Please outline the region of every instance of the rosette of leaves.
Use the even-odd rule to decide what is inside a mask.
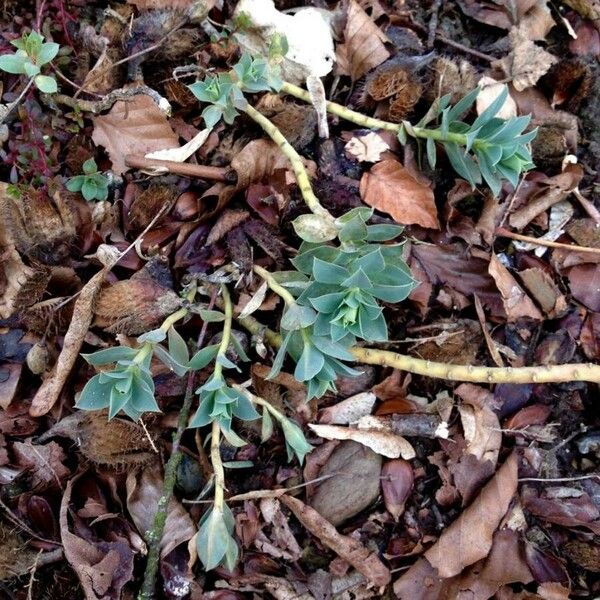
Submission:
[[[35,31],[28,34],[23,34],[21,38],[9,42],[17,49],[15,53],[0,56],[0,69],[6,72],[14,74],[22,74],[33,79],[35,85],[42,93],[55,93],[57,89],[57,82],[53,77],[41,74],[41,68],[51,62],[59,52],[59,45],[54,42],[44,42],[44,37]]]
[[[313,324],[313,335],[327,338],[348,348],[359,339],[371,342],[388,341],[387,325],[379,301],[398,303],[406,298],[415,285],[409,269],[402,257],[403,245],[376,243],[393,240],[401,233],[402,227],[393,224],[366,225],[373,211],[365,208],[356,208],[337,220],[339,246],[316,244],[302,242],[298,255],[292,262],[299,271],[309,276],[309,283],[296,300],[303,307],[310,307],[316,311],[316,318]]]
[[[436,164],[436,141],[442,145],[454,170],[474,187],[484,179],[496,197],[500,191],[503,180],[508,180],[513,186],[517,186],[520,175],[534,166],[528,144],[537,136],[537,129],[524,133],[531,119],[530,115],[505,119],[496,117],[508,97],[508,89],[505,85],[502,91],[490,105],[469,125],[461,120],[474,103],[480,91],[480,87],[473,90],[452,107],[449,106],[450,95],[443,96],[418,125],[413,127],[410,123],[404,121],[398,137],[402,143],[406,143],[406,133],[417,138],[426,138],[426,151],[429,163],[433,169]],[[423,128],[428,122],[440,116],[440,124],[438,128],[430,129]]]
[[[221,507],[213,506],[203,515],[199,523],[197,542],[198,555],[207,571],[222,565],[232,572],[239,556],[239,548],[233,536],[235,525],[234,517],[229,507],[224,502]]]
[[[112,369],[100,372],[88,381],[82,391],[76,407],[83,410],[102,410],[108,408],[108,417],[112,420],[121,410],[132,419],[137,421],[144,412],[159,412],[159,408],[156,402],[154,394],[154,384],[150,371],[151,352],[146,352],[142,355],[139,349],[120,346],[99,351],[92,354],[83,354],[84,359],[93,366],[102,366],[114,364]]]
[[[262,58],[253,58],[246,52],[234,66],[232,71],[208,76],[202,81],[193,84],[188,87],[199,101],[210,104],[201,112],[207,128],[212,128],[222,118],[228,124],[232,124],[239,113],[238,109],[243,111],[247,105],[243,92],[252,93],[273,90],[277,91],[281,88],[282,82],[278,75],[278,69]]]
[[[100,172],[94,159],[90,158],[82,164],[83,174],[75,176],[69,179],[66,184],[67,189],[72,192],[80,192],[87,201],[97,200],[102,201],[106,200],[108,196],[108,187],[109,185],[108,178]]]

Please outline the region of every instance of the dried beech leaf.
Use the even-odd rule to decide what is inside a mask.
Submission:
[[[117,101],[108,114],[93,117],[94,129],[92,136],[94,143],[105,147],[113,164],[113,171],[118,174],[124,173],[128,168],[125,163],[125,155],[132,154],[144,156],[151,152],[168,149],[179,148],[179,139],[169,124],[166,115],[148,95],[138,94],[128,101]]]
[[[378,453],[389,458],[396,458],[401,457],[408,460],[415,457],[415,452],[411,444],[404,438],[394,433],[389,429],[379,428],[378,424],[374,427],[370,427],[372,421],[368,421],[369,417],[364,417],[359,420],[358,428],[337,426],[338,425],[325,425],[309,424],[309,426],[316,434],[325,439],[334,440],[353,440],[366,446]]]
[[[29,470],[29,473],[31,490],[36,492],[42,490],[52,487],[56,488],[62,486],[62,480],[70,475],[70,471],[63,463],[66,457],[62,448],[58,443],[52,441],[44,445],[34,445],[29,441],[25,442],[14,442],[12,448],[16,464]]]
[[[337,55],[341,71],[351,76],[354,82],[355,81],[388,59],[390,55],[384,44],[389,41],[387,37],[379,28],[356,0],[350,0],[348,5],[346,26],[344,32],[344,43],[337,46]]]
[[[94,543],[76,535],[69,530],[69,510],[74,480],[69,480],[66,486],[60,508],[60,530],[64,553],[67,560],[77,575],[80,581],[87,600],[119,600],[123,586],[131,580],[133,575],[133,552],[129,544],[124,538],[117,535],[114,540],[109,542],[103,541]]]
[[[323,409],[320,414],[319,421],[324,424],[349,424],[357,422],[362,417],[371,414],[376,398],[375,394],[371,392],[362,392],[346,399],[332,406]]]
[[[126,482],[127,496],[127,508],[140,534],[144,537],[152,528],[157,507],[163,492],[164,481],[159,466],[155,464],[154,468],[144,468],[137,474],[134,470],[128,474]],[[196,534],[196,528],[190,516],[183,506],[175,497],[171,497],[167,510],[167,514],[163,536],[160,543],[162,557],[166,556],[179,545],[188,541]]]
[[[492,546],[493,535],[517,490],[517,478],[518,456],[513,453],[500,468],[492,480],[485,486],[477,497],[448,528],[444,530],[436,543],[423,554],[432,566],[436,568],[440,577],[447,578],[458,574],[466,567],[487,556]]]
[[[490,460],[495,468],[502,441],[500,424],[497,416],[490,405],[490,396],[493,400],[493,395],[487,390],[478,386],[466,383],[457,387],[455,392],[464,402],[458,407],[467,444],[466,452],[475,456],[481,461]]]
[[[370,132],[362,136],[354,136],[345,144],[345,150],[360,162],[380,162],[382,153],[390,149],[389,145],[384,141],[380,135],[374,132]]]
[[[371,552],[356,539],[339,534],[335,528],[315,510],[299,500],[287,495],[280,497],[281,503],[285,504],[294,514],[301,524],[309,530],[315,538],[335,552],[341,558],[348,562],[376,586],[385,586],[391,581],[391,575],[389,570],[380,560],[375,553]]]
[[[557,58],[523,35],[521,31],[515,28],[509,34],[512,50],[507,56],[493,63],[493,66],[499,67],[504,73],[506,77],[512,79],[512,83],[516,90],[521,91],[536,84],[540,77],[547,73],[551,66],[557,62]]]
[[[440,229],[433,191],[429,185],[423,181],[415,178],[411,172],[396,160],[389,159],[378,163],[372,167],[370,171],[364,174],[360,183],[360,191],[361,197],[365,203],[374,208],[390,214],[396,222],[406,225],[414,224],[433,229]]]
[[[72,318],[63,342],[63,347],[53,370],[38,389],[31,403],[30,412],[31,416],[40,416],[46,414],[54,405],[58,399],[64,385],[78,357],[80,350],[93,318],[93,307],[106,273],[106,267],[92,277],[85,285],[75,302]]]
[[[502,296],[503,302],[509,321],[514,321],[523,317],[527,317],[536,320],[542,320],[543,316],[531,299],[525,292],[506,268],[494,254],[492,253],[489,266],[489,274],[494,278],[496,285]]]

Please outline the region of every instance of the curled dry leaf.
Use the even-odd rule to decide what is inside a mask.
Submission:
[[[370,415],[376,400],[375,394],[371,392],[362,392],[344,400],[332,406],[323,409],[320,414],[319,421],[324,424],[349,424],[357,422],[363,416]]]
[[[540,77],[547,73],[551,66],[556,63],[558,59],[526,37],[519,29],[513,28],[509,34],[512,50],[508,55],[491,65],[501,69],[507,78],[512,79],[512,83],[516,90],[521,91],[536,84]]]
[[[69,506],[75,479],[67,482],[60,509],[60,531],[65,557],[77,575],[80,581],[87,600],[120,600],[122,587],[133,577],[133,553],[128,543],[121,536],[115,536],[114,540],[109,542],[105,541],[94,543],[76,535],[69,530]]]
[[[325,425],[309,424],[309,426],[316,434],[325,439],[334,440],[352,440],[370,448],[381,455],[390,458],[398,458],[411,459],[415,457],[415,451],[409,442],[405,439],[395,434],[388,428],[382,429],[379,422],[374,422],[366,421],[364,416],[359,422],[358,428],[337,426],[338,425]]]
[[[294,514],[301,524],[305,527],[322,543],[338,554],[338,556],[348,562],[376,586],[385,586],[391,581],[391,575],[389,570],[380,560],[375,553],[371,552],[356,539],[339,534],[333,525],[326,520],[315,510],[297,499],[290,496],[284,495],[280,499]]]
[[[153,467],[143,468],[138,472],[132,471],[128,474],[126,482],[127,496],[127,508],[140,534],[144,537],[151,530],[158,504],[163,492],[164,482],[159,465]],[[196,528],[190,516],[183,506],[175,497],[171,498],[166,510],[167,514],[163,535],[160,543],[161,549],[161,556],[164,557],[181,544],[191,539],[196,534]]]
[[[409,462],[401,459],[387,461],[382,470],[381,477],[381,483],[384,501],[386,508],[396,521],[404,511],[405,504],[412,490],[414,482],[414,473],[412,467]]]
[[[93,318],[93,307],[108,269],[104,268],[90,279],[82,289],[80,294],[75,301],[72,318],[64,338],[62,349],[53,370],[38,389],[31,403],[30,412],[31,416],[40,416],[45,414],[54,406],[71,371],[79,354],[80,350]]]
[[[423,176],[416,177],[398,161],[392,159],[388,159],[378,163],[372,167],[370,171],[364,174],[360,182],[360,192],[362,200],[368,205],[391,215],[397,223],[407,225],[414,224],[433,229],[440,229],[434,195],[430,185]]]
[[[423,554],[432,566],[436,568],[440,577],[447,578],[458,574],[466,567],[487,556],[492,546],[493,535],[517,490],[518,459],[513,452],[476,498],[449,527],[444,530],[436,543]]]
[[[346,23],[344,31],[344,43],[337,46],[337,56],[341,72],[350,75],[355,82],[371,70],[379,65],[389,58],[390,54],[384,44],[389,41],[387,37],[379,28],[356,0],[349,0]]]
[[[378,498],[380,487],[381,457],[370,449],[352,441],[345,441],[335,446],[321,446],[317,449],[325,451],[316,464],[307,464],[305,478],[322,480],[312,485],[308,490],[309,503],[323,517],[336,526],[351,518],[372,504]],[[318,471],[318,463],[323,465]]]
[[[172,161],[177,162],[184,162],[194,154],[206,141],[211,133],[212,129],[207,128],[200,131],[188,142],[183,146],[176,148],[171,148],[154,151],[145,155],[146,158]]]
[[[547,34],[555,24],[550,11],[547,0],[519,0],[510,3],[500,2],[482,2],[478,0],[459,0],[458,3],[465,14],[479,21],[492,26],[508,30],[516,25],[529,40],[544,40]]]
[[[345,150],[360,162],[379,162],[383,153],[390,149],[389,146],[377,132],[369,132],[368,134],[360,136],[354,136],[345,144]]]
[[[525,317],[541,321],[544,317],[531,299],[521,287],[507,269],[500,261],[495,254],[492,254],[489,265],[489,272],[496,282],[497,287],[501,294],[505,310],[509,321],[516,321],[517,319]]]
[[[61,489],[63,480],[70,475],[70,470],[62,463],[66,458],[62,447],[54,441],[44,445],[33,445],[30,441],[25,442],[14,442],[12,448],[16,464],[27,469],[29,473],[31,489],[37,492],[51,487]]]
[[[461,418],[464,433],[467,444],[466,452],[475,456],[482,461],[490,460],[495,468],[502,441],[501,427],[497,416],[490,405],[490,400],[493,400],[493,395],[487,390],[478,386],[466,383],[457,387],[455,393],[462,399],[462,403],[458,408]]]
[[[140,94],[127,101],[117,101],[107,115],[93,116],[94,130],[92,136],[94,143],[105,147],[111,159],[114,173],[123,174],[128,168],[125,163],[125,158],[128,154],[143,155],[156,151],[175,148],[179,148],[179,140],[169,124],[166,116],[150,96]]]

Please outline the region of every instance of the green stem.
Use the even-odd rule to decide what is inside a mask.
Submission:
[[[211,445],[211,451],[210,455],[215,477],[214,484],[215,488],[214,503],[214,508],[217,510],[222,511],[224,503],[225,477],[223,464],[220,453],[220,440],[221,432],[219,423],[216,419],[212,424]]]
[[[296,302],[292,294],[276,281],[272,274],[262,267],[255,265],[253,268],[254,272],[263,279],[271,290],[282,298],[288,307],[293,306]]]
[[[508,367],[504,368],[453,364],[430,361],[379,349],[354,346],[350,350],[358,363],[386,366],[424,376],[460,382],[485,383],[555,383],[579,381],[600,383],[600,365],[589,363],[580,363],[523,367]],[[252,334],[263,333],[268,342],[274,347],[281,345],[281,336],[265,327],[250,315],[237,321]]]
[[[221,294],[223,299],[225,318],[223,326],[222,338],[217,353],[217,358],[220,356],[225,356],[230,343],[233,317],[233,308],[229,292],[226,286],[222,284],[221,289]],[[214,368],[214,376],[219,378],[222,374],[223,366],[217,361]]]
[[[334,102],[327,101],[326,106],[328,112],[364,128],[386,130],[398,133],[404,126],[406,132],[410,135],[417,138],[430,138],[442,142],[447,141],[454,142],[460,145],[466,145],[466,136],[463,134],[448,132],[444,134],[438,129],[430,129],[412,126],[408,123],[394,123],[370,117],[358,112],[354,111]],[[309,103],[311,102],[309,93],[301,88],[288,82],[284,82],[281,91]]]
[[[245,113],[257,123],[263,130],[279,147],[290,162],[296,178],[299,189],[304,200],[309,209],[316,215],[323,217],[330,221],[334,221],[333,217],[328,210],[323,207],[313,191],[311,186],[309,177],[300,156],[275,125],[267,118],[258,111],[248,104],[245,109]]]
[[[179,465],[183,456],[180,450],[181,439],[186,429],[194,397],[194,372],[189,372],[188,380],[183,404],[179,414],[177,429],[173,436],[173,442],[171,454],[166,466],[162,493],[157,505],[152,527],[146,534],[146,540],[148,544],[148,552],[143,582],[136,600],[150,600],[154,598],[155,586],[160,560],[161,543],[168,513],[168,505],[172,497]]]
[[[326,106],[328,112],[362,127],[372,129],[381,129],[395,132],[397,133],[402,126],[401,124],[393,123],[367,116],[349,109],[335,102],[327,101]],[[309,94],[306,90],[285,81],[282,86],[281,91],[311,104],[311,99]]]

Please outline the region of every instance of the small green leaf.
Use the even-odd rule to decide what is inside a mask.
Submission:
[[[297,235],[302,239],[309,242],[319,243],[336,239],[338,231],[333,221],[331,221],[319,215],[311,214],[301,215],[294,220],[292,224]]]
[[[88,201],[94,200],[96,196],[97,190],[98,192],[98,187],[94,179],[89,177],[86,177],[82,187],[81,192],[84,198]]]
[[[100,381],[100,375],[95,375],[85,385],[75,406],[80,409],[85,410],[100,410],[109,406],[112,387],[112,384],[102,384]]]
[[[96,163],[94,159],[95,158],[90,158],[83,163],[82,168],[84,174],[89,175],[90,175],[97,172],[98,170]]]
[[[211,129],[218,123],[222,116],[223,112],[222,108],[214,105],[211,105],[206,107],[203,111],[201,116],[202,116],[205,122],[207,128]]]
[[[296,304],[288,307],[287,308],[281,320],[281,327],[288,331],[293,331],[308,327],[314,323],[317,317],[316,311],[309,307]]]
[[[273,421],[267,408],[265,406],[262,413],[261,434],[261,440],[263,443],[267,441],[272,436],[273,432]]]
[[[168,347],[169,353],[180,365],[186,365],[189,361],[189,353],[187,345],[181,335],[177,332],[173,326],[171,326],[168,331]]]
[[[159,343],[165,340],[167,336],[166,332],[162,329],[158,328],[145,333],[141,335],[137,338],[138,343],[142,344],[147,342],[154,343]]]
[[[204,566],[207,571],[216,568],[222,561],[228,549],[230,535],[228,531],[221,511],[213,507],[209,515],[199,529],[197,540],[197,549],[198,555]]]
[[[45,42],[41,47],[36,57],[36,64],[40,67],[48,63],[53,60],[59,51],[59,44],[52,42]]]
[[[43,75],[37,75],[35,78],[35,83],[38,89],[43,93],[51,94],[56,93],[58,89],[56,80],[52,77]]]
[[[310,343],[305,343],[304,348],[295,368],[294,375],[297,380],[303,382],[310,380],[320,372],[325,362],[323,354]]]
[[[427,138],[426,147],[427,156],[429,164],[432,169],[435,169],[437,157],[436,148],[433,138]]]
[[[221,322],[225,320],[225,316],[222,312],[214,310],[202,309],[198,312],[203,321],[210,323]]]
[[[193,356],[189,362],[190,369],[195,370],[199,370],[207,366],[216,356],[218,352],[219,346],[218,344],[214,344],[201,349]]]
[[[380,242],[392,240],[400,235],[404,230],[403,226],[392,224],[377,224],[368,226],[367,241],[374,242]]]
[[[95,352],[91,354],[83,354],[81,355],[87,362],[93,366],[99,366],[117,362],[121,360],[133,360],[138,353],[138,349],[136,349],[124,346],[118,346],[109,348]]]
[[[156,345],[154,349],[155,356],[174,372],[181,377],[186,374],[189,370],[187,363],[180,363],[168,352],[160,345]]]
[[[81,175],[70,178],[67,182],[65,187],[72,192],[80,192],[86,179],[85,175]]]
[[[13,74],[25,74],[25,64],[30,61],[26,55],[12,54],[7,54],[0,56],[0,70]]]

